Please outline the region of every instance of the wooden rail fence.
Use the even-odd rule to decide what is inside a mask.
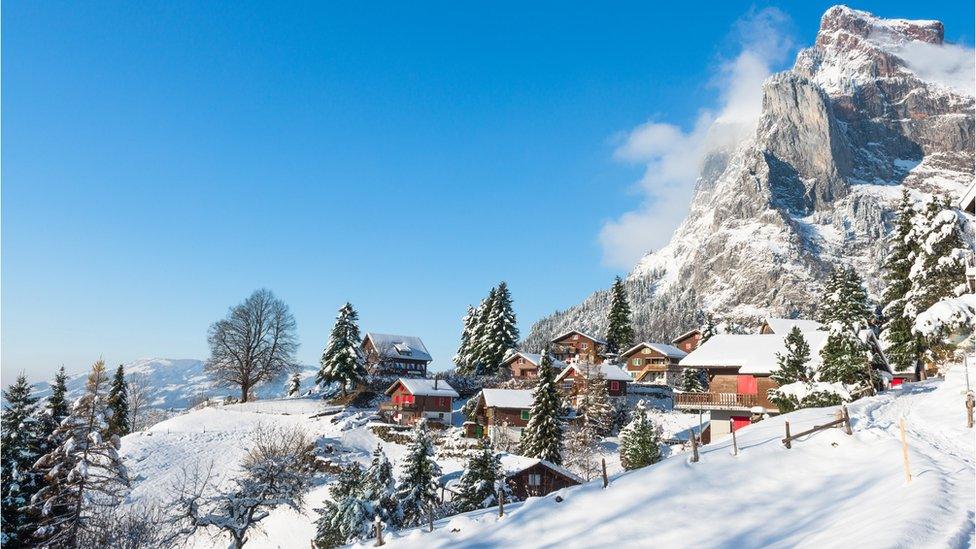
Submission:
[[[789,450],[792,446],[792,441],[801,437],[823,430],[843,424],[846,434],[852,435],[852,430],[848,411],[845,405],[843,406],[840,418],[822,425],[816,425],[809,429],[796,434],[791,434],[789,421],[785,421],[785,436],[782,440],[784,446]]]

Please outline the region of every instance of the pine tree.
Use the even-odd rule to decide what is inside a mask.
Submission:
[[[633,344],[635,335],[631,320],[631,310],[628,300],[623,280],[617,275],[611,289],[611,302],[607,317],[608,326],[605,338],[607,343],[607,352],[615,354],[627,349]]]
[[[39,526],[34,534],[46,546],[75,547],[81,533],[89,527],[92,517],[99,509],[116,505],[129,484],[126,472],[117,451],[120,446],[119,436],[110,432],[109,420],[111,416],[106,397],[108,381],[103,360],[99,360],[93,366],[88,378],[85,394],[76,401],[68,416],[53,434],[61,442],[57,447],[37,461],[34,467],[45,475],[46,485],[32,497],[31,507],[39,513]]]
[[[43,484],[43,477],[36,471],[32,470],[33,465],[40,456],[43,448],[43,435],[36,398],[32,394],[32,389],[24,374],[20,374],[13,385],[3,392],[5,404],[0,421],[2,432],[0,436],[0,481],[2,485],[0,496],[0,526],[3,538],[3,547],[15,548],[29,546],[32,532],[31,519],[25,508],[31,498]]]
[[[826,325],[835,322],[839,322],[848,328],[865,327],[869,324],[873,314],[863,282],[855,270],[850,267],[840,267],[833,271],[825,284],[825,288],[821,301],[821,322]]]
[[[898,372],[911,371],[915,369],[919,353],[917,337],[911,331],[913,320],[905,316],[906,298],[912,287],[910,276],[913,259],[919,248],[917,239],[912,238],[913,222],[917,214],[907,189],[905,189],[898,209],[894,230],[889,238],[888,253],[884,266],[884,278],[886,286],[882,295],[883,309],[883,323],[881,337],[889,363]]]
[[[331,332],[329,341],[321,359],[321,366],[315,382],[323,385],[335,382],[340,384],[343,397],[347,394],[348,390],[365,381],[367,374],[365,367],[365,362],[360,349],[360,331],[357,323],[358,315],[350,303],[346,303],[339,311],[335,324]]]
[[[786,354],[776,353],[778,368],[770,375],[771,379],[782,385],[797,382],[810,382],[813,377],[813,372],[809,365],[811,351],[809,345],[798,327],[794,326],[784,340]]]
[[[699,329],[701,333],[701,337],[699,341],[699,346],[703,344],[718,333],[718,327],[713,315],[710,313],[704,313],[704,319],[700,328]]]
[[[458,373],[466,375],[470,375],[474,373],[475,347],[475,334],[478,318],[478,311],[473,307],[469,306],[465,315],[462,320],[462,331],[461,338],[458,350],[453,359]]]
[[[46,418],[45,426],[50,425],[50,429],[44,433],[49,436],[53,432],[69,414],[69,405],[67,399],[67,376],[62,364],[57,373],[51,386],[52,391],[45,404]]]
[[[350,537],[350,532],[354,531],[359,533],[361,524],[354,520],[350,521],[355,516],[350,512],[361,500],[360,495],[364,477],[364,473],[358,464],[352,464],[340,469],[335,483],[330,486],[329,491],[330,498],[323,503],[323,507],[316,510],[319,514],[316,524],[316,535],[312,545],[318,549],[330,549],[344,545],[354,540]],[[349,500],[359,500],[354,502]]]
[[[365,472],[363,479],[363,499],[369,503],[375,516],[379,517],[381,521],[389,527],[398,528],[402,522],[402,513],[399,503],[396,498],[396,485],[393,475],[393,467],[383,451],[382,446],[378,444],[373,453],[372,462]]]
[[[125,436],[131,432],[128,399],[128,390],[124,375],[123,365],[119,365],[111,384],[108,395],[108,405],[112,413],[109,421],[110,433],[120,436]]]
[[[581,364],[576,367],[579,371],[575,383],[577,387],[576,409],[577,415],[598,435],[605,436],[609,435],[613,425],[614,408],[611,404],[606,379],[599,365]]]
[[[533,391],[533,401],[528,422],[521,435],[520,446],[522,455],[542,459],[555,464],[562,464],[563,427],[560,415],[561,401],[556,382],[556,374],[551,355],[545,350],[539,365],[538,382]]]
[[[854,331],[839,322],[834,322],[829,327],[827,340],[820,352],[822,364],[818,376],[819,381],[838,382],[848,385],[861,385],[866,386],[870,381],[866,369],[871,359],[870,349],[859,338]]]
[[[707,391],[708,385],[707,373],[704,369],[690,368],[683,368],[682,374],[681,390],[685,392],[692,392],[699,393]]]
[[[401,475],[397,487],[397,497],[403,511],[403,526],[415,526],[425,523],[439,502],[437,495],[438,486],[436,480],[441,471],[439,464],[434,459],[434,446],[425,420],[419,420],[413,430],[413,440],[407,448]]]
[[[860,338],[859,333],[869,325],[872,314],[862,281],[852,267],[837,268],[828,279],[821,300],[823,308],[821,318],[828,328],[828,338],[820,353],[822,364],[819,374],[820,381],[839,382],[849,385],[866,385],[873,382],[868,376],[867,365],[872,362],[871,350]]]
[[[374,514],[371,504],[363,495],[365,476],[357,464],[356,466],[345,469],[345,475],[338,481],[351,487],[343,493],[341,497],[335,500],[335,509],[331,518],[332,528],[345,543],[369,536],[374,518]]]
[[[486,318],[486,323],[479,348],[479,365],[477,373],[484,375],[493,375],[497,373],[500,364],[509,350],[514,349],[517,345],[519,335],[511,295],[504,280],[490,292],[490,306]]]
[[[638,469],[657,462],[661,459],[660,438],[657,430],[648,419],[644,401],[640,400],[632,412],[632,420],[621,430],[619,448],[621,464],[627,470]]]
[[[482,439],[480,448],[475,451],[471,456],[457,486],[457,497],[454,502],[456,511],[460,513],[481,509],[497,505],[497,492],[500,487],[503,491],[506,503],[512,501],[511,493],[506,484],[502,481],[503,477],[499,455],[494,453],[488,440]]]
[[[301,387],[301,376],[299,372],[292,373],[289,383],[288,390],[288,397],[296,396],[299,394]]]
[[[489,324],[492,316],[498,288],[492,287],[488,294],[480,303],[476,309],[471,338],[472,340],[468,365],[472,374],[480,374],[487,370],[488,357],[490,350]]]

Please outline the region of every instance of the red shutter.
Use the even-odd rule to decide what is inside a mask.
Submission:
[[[758,394],[758,381],[755,376],[747,375],[737,375],[737,392],[741,394],[746,394],[753,395]]]
[[[613,391],[619,391],[619,381],[611,381],[610,384],[610,390]]]

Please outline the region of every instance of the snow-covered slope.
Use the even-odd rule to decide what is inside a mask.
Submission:
[[[238,396],[236,390],[225,388],[215,388],[212,382],[203,370],[204,362],[196,359],[176,359],[154,358],[139,360],[123,365],[127,379],[137,376],[144,378],[149,394],[149,406],[153,408],[166,409],[184,409],[193,404],[209,397],[229,395]],[[261,398],[283,397],[286,393],[285,386],[287,380],[283,378],[277,382],[260,386],[255,392]],[[85,387],[88,372],[71,374],[67,383],[70,399],[79,398]],[[44,398],[50,394],[50,382],[41,382],[34,384],[37,396]],[[314,369],[309,367],[303,370],[303,387],[309,386],[315,373]]]
[[[665,247],[642,258],[627,278],[638,338],[665,341],[693,325],[692,312],[701,307],[749,323],[759,316],[786,316],[810,313],[825,277],[834,264],[852,264],[864,276],[870,292],[880,294],[880,268],[886,254],[884,237],[890,230],[895,205],[904,187],[919,198],[929,194],[960,195],[974,176],[974,102],[971,81],[968,86],[950,85],[933,70],[933,59],[946,53],[941,22],[888,20],[838,5],[824,14],[814,46],[799,53],[792,69],[770,77],[763,86],[763,103],[755,134],[731,150],[715,152],[705,159],[688,215]],[[571,328],[603,332],[609,296],[601,290],[580,304],[537,322],[525,342],[525,350],[534,350],[554,334]]]
[[[643,469],[615,476],[606,490],[598,481],[506,507],[507,515],[499,520],[496,508],[438,521],[434,533],[414,529],[388,540],[393,547],[594,547],[612,545],[616,547],[972,547],[974,542],[976,463],[973,431],[965,427],[964,375],[961,367],[951,372],[945,381],[924,382],[855,403],[850,409],[855,434],[848,436],[840,428],[822,431],[793,442],[792,450],[783,446],[784,421],[789,421],[795,432],[832,419],[836,408],[803,410],[764,421],[738,431],[739,455],[733,456],[729,439],[703,447],[700,463],[691,463],[684,453]],[[912,482],[906,484],[898,432],[898,419],[906,419]],[[976,368],[970,368],[970,377],[976,381]]]

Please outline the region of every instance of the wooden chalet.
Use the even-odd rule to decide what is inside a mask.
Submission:
[[[465,423],[465,436],[478,438],[485,437],[494,438],[500,430],[507,430],[506,434],[516,441],[520,438],[522,429],[527,425],[533,401],[532,390],[497,389],[487,388],[478,393],[474,421]]]
[[[594,364],[604,362],[604,351],[607,343],[601,339],[577,330],[572,330],[553,338],[550,342],[550,351],[556,359],[566,363],[572,360]]]
[[[628,384],[633,380],[631,376],[617,365],[608,363],[592,364],[575,362],[570,364],[557,376],[556,381],[561,393],[573,401],[578,389],[577,380],[584,376],[593,378],[602,375],[606,383],[609,396],[616,399],[626,398]]]
[[[636,382],[680,387],[682,379],[680,363],[678,362],[688,354],[677,347],[668,344],[645,342],[641,342],[622,352],[619,356],[619,361]]]
[[[367,370],[373,375],[388,375],[426,377],[427,373],[427,366],[433,360],[427,349],[419,337],[368,332],[360,345],[366,359]]]
[[[538,376],[538,369],[542,359],[542,355],[538,354],[519,352],[514,352],[507,355],[500,366],[509,368],[513,379],[536,379]],[[557,371],[561,371],[565,366],[564,362],[554,359],[553,366]]]
[[[686,353],[689,353],[693,351],[699,346],[702,335],[700,329],[694,329],[680,335],[671,342],[671,344]]]
[[[392,398],[389,401],[380,405],[380,413],[390,421],[402,425],[411,425],[422,418],[446,425],[452,425],[452,412],[453,400],[460,396],[446,381],[435,379],[404,378],[400,377],[385,393]]]
[[[563,467],[544,460],[509,454],[501,454],[501,467],[504,472],[506,480],[514,495],[520,500],[524,500],[529,497],[540,497],[561,489],[578,485],[584,482],[582,478]]]

